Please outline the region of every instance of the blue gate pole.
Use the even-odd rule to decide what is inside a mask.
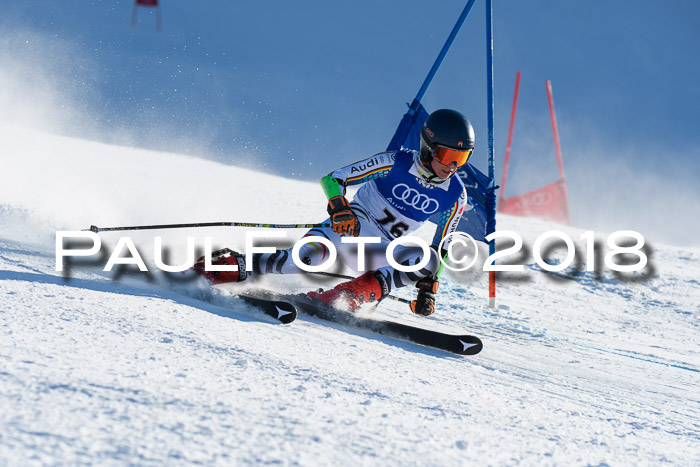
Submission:
[[[492,211],[488,214],[492,216],[491,222],[487,222],[487,235],[495,232],[495,174],[494,151],[494,97],[493,93],[494,89],[493,66],[493,23],[492,0],[486,0],[486,6],[487,60],[487,85],[488,153],[488,175],[490,179],[489,192],[489,197],[494,203]],[[492,309],[496,307],[496,276],[495,271],[489,271],[489,305]],[[489,241],[489,255],[495,254],[495,240]]]
[[[469,0],[461,14],[433,65],[415,98],[411,104],[407,113],[412,116],[417,110],[421,100],[423,97],[436,73],[457,35],[470,11],[475,1],[476,0]]]

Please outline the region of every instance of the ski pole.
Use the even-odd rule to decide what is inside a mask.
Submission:
[[[442,260],[437,272],[435,274],[433,279],[436,281],[438,280],[444,269],[446,260],[450,258],[448,258],[448,253],[446,252],[444,256],[443,255]]]
[[[163,229],[184,228],[215,227],[241,227],[264,228],[311,228],[330,227],[331,224],[320,223],[314,224],[266,224],[238,222],[211,222],[209,223],[170,224],[133,226],[107,227],[98,227],[92,224],[89,229],[85,229],[96,233],[110,231],[145,230]]]

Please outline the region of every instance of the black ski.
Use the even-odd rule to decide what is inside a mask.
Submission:
[[[297,308],[293,303],[282,298],[265,298],[264,296],[240,295],[238,297],[269,315],[280,321],[282,324],[288,324],[294,321],[297,316]]]
[[[467,335],[455,335],[386,320],[363,318],[346,311],[338,310],[302,294],[283,296],[296,306],[298,310],[312,316],[362,329],[367,329],[378,334],[400,339],[462,355],[474,355],[480,352],[484,346],[478,337]]]

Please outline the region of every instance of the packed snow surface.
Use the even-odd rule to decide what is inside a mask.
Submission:
[[[190,157],[104,145],[5,126],[0,129],[3,164],[0,183],[0,465],[79,464],[127,464],[150,465],[275,463],[313,465],[477,465],[700,465],[700,251],[648,243],[649,265],[641,273],[617,275],[600,265],[596,271],[543,272],[527,251],[508,259],[525,264],[525,272],[501,274],[496,309],[487,306],[487,275],[476,268],[467,273],[449,273],[440,286],[437,314],[427,319],[413,316],[404,304],[385,301],[375,315],[447,331],[476,334],[484,341],[484,350],[477,356],[463,357],[301,315],[292,325],[281,325],[235,298],[230,287],[220,290],[153,270],[145,275],[131,267],[103,273],[106,258],[121,235],[131,236],[149,265],[153,257],[153,236],[161,235],[174,263],[185,259],[187,235],[200,244],[208,235],[216,246],[244,247],[243,229],[217,228],[101,234],[104,255],[74,261],[69,274],[55,271],[55,231],[101,226],[224,221],[297,223],[323,221],[325,201],[318,184],[294,181]],[[530,249],[538,236],[553,228],[571,235],[585,260],[582,230],[529,219],[499,216],[497,229],[517,231]],[[300,293],[320,286],[309,277],[270,277],[263,286]],[[602,252],[609,232],[595,232]],[[289,244],[304,232],[288,230]],[[408,298],[415,292],[401,289],[398,294]]]

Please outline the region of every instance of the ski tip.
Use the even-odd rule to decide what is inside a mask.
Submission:
[[[483,344],[480,339],[474,336],[470,336],[456,336],[457,341],[457,345],[455,349],[455,352],[461,355],[475,355],[479,353],[483,348]]]

